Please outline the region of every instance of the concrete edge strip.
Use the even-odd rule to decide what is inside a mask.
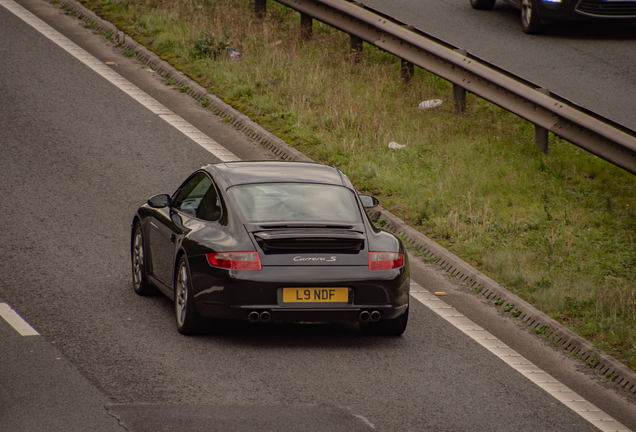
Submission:
[[[16,311],[11,308],[11,306],[5,303],[0,303],[0,316],[19,333],[23,336],[38,336],[39,334],[36,330],[25,321]]]
[[[492,301],[503,301],[503,306],[513,305],[510,313],[520,312],[519,318],[527,325],[551,338],[553,342],[558,343],[575,356],[604,375],[611,381],[625,390],[636,395],[636,373],[618,360],[597,350],[587,341],[506,289],[418,231],[414,229],[385,209],[380,209],[380,219],[387,219],[386,230],[402,235],[406,242],[430,257],[438,258],[435,263],[465,284],[478,290],[481,295]],[[61,0],[61,4],[74,10],[81,19],[96,26],[103,34],[110,35],[126,49],[135,52],[138,59],[146,63],[165,78],[177,82],[180,87],[188,86],[187,94],[206,104],[215,114],[230,120],[231,124],[269,150],[280,160],[308,161],[312,160],[226,103],[161,59],[156,55],[117,29],[113,24],[102,19],[75,0]]]
[[[606,432],[615,431],[630,431],[626,427],[585,399],[526,359],[483,328],[473,322],[458,311],[415,282],[411,280],[411,296],[485,348],[505,363],[555,398],[560,402],[599,429]]]
[[[620,362],[594,348],[590,343],[506,289],[418,231],[409,226],[403,221],[384,209],[380,209],[379,218],[387,221],[384,228],[391,232],[401,235],[407,243],[431,257],[437,258],[436,264],[468,286],[475,288],[479,294],[493,301],[503,301],[502,306],[513,306],[509,313],[521,312],[518,318],[526,324],[546,335],[577,357],[605,375],[608,379],[627,391],[636,394],[636,373]],[[113,40],[127,50],[133,51],[139,60],[146,63],[163,77],[175,81],[181,88],[188,86],[187,94],[200,101],[216,115],[226,118],[238,129],[272,152],[275,156],[282,160],[308,161],[312,160],[226,103],[186,76],[119,30],[112,24],[104,20],[74,0],[61,0],[62,7],[72,10],[81,19],[96,26],[102,34],[111,35]]]
[[[180,117],[172,112],[164,106],[90,54],[22,7],[11,0],[0,0],[0,4],[43,34],[50,40],[72,55],[91,69],[124,92],[192,140],[207,150],[223,162],[240,160],[239,158]]]

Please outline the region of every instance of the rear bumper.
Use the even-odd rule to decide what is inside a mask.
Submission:
[[[409,278],[408,263],[400,269],[381,271],[372,271],[366,266],[279,266],[265,267],[260,271],[230,271],[213,269],[200,273],[194,273],[192,280],[196,308],[201,315],[212,318],[247,320],[250,313],[267,311],[271,314],[270,321],[305,322],[346,321],[357,322],[362,311],[378,311],[381,315],[381,319],[391,319],[399,316],[408,308],[410,279]],[[283,303],[282,289],[291,287],[302,288],[347,288],[350,294],[348,302],[331,303],[325,302]]]
[[[361,312],[365,311],[370,313],[376,311],[380,313],[380,319],[395,319],[407,311],[408,304],[398,306],[388,305],[354,305],[343,308],[299,308],[283,307],[275,305],[270,306],[256,305],[246,305],[226,307],[217,305],[201,304],[197,306],[199,313],[207,317],[238,320],[257,321],[256,319],[250,319],[250,313],[256,312],[261,316],[263,311],[270,314],[265,321],[274,322],[359,322]]]

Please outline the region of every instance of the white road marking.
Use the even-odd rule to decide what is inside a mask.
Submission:
[[[511,367],[602,431],[607,432],[630,432],[630,430],[539,368],[512,349],[504,343],[460,313],[456,309],[442,301],[435,295],[411,280],[411,296],[488,350]]]
[[[540,369],[483,329],[413,281],[411,281],[411,296],[442,317],[451,324],[482,345],[496,356],[592,424],[604,432],[631,432],[630,430]],[[222,161],[240,161],[238,157],[145,93],[107,66],[26,10],[11,0],[0,0],[0,4],[112,83],[164,120],[193,140]],[[0,315],[23,335],[38,333],[6,304],[0,304]],[[16,316],[18,328],[8,319],[7,314],[14,321]],[[32,333],[24,334],[18,327],[23,329]],[[3,314],[3,305],[7,311]]]
[[[32,327],[16,312],[6,303],[0,303],[0,316],[7,322],[17,331],[23,336],[35,336],[40,334]]]
[[[12,0],[0,0],[0,4],[59,46],[148,109],[198,144],[223,162],[240,160],[237,156],[187,122],[114,71],[106,65],[58,32]]]

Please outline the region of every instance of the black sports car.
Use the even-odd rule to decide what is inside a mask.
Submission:
[[[246,320],[252,322],[321,322],[344,321],[358,322],[365,333],[391,335],[401,335],[407,326],[409,302],[409,267],[403,243],[398,237],[373,225],[364,209],[379,205],[375,197],[357,194],[348,178],[336,168],[320,164],[289,162],[234,162],[209,165],[194,172],[172,195],[156,195],[138,209],[132,223],[131,245],[133,284],[136,294],[145,295],[158,290],[174,300],[177,328],[181,334],[197,333],[203,318]]]

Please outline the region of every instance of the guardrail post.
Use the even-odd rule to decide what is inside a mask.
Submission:
[[[363,40],[356,36],[350,34],[350,53],[351,59],[354,64],[360,62],[361,55],[363,48]]]
[[[414,71],[414,64],[402,59],[401,60],[401,78],[405,84],[411,84],[413,79]]]
[[[261,19],[265,18],[266,14],[266,0],[255,0],[255,4],[254,9],[256,18]]]
[[[453,84],[453,107],[454,113],[459,115],[465,113],[466,103],[466,89],[456,84]]]
[[[300,12],[301,22],[300,28],[301,36],[301,40],[306,41],[312,39],[313,28],[312,30],[313,24],[313,17],[307,14]]]
[[[457,84],[453,83],[453,105],[454,113],[460,115],[465,112],[466,104],[466,89],[462,87]],[[457,49],[456,52],[465,56],[468,55],[466,51],[462,49]]]
[[[535,144],[541,152],[548,155],[549,131],[545,128],[536,124],[535,124]],[[546,95],[550,95],[550,91],[545,88],[537,88],[536,90],[541,93]]]
[[[404,84],[412,84],[414,73],[414,64],[404,60],[405,59],[401,59],[401,78]],[[403,27],[409,31],[413,31],[415,30],[414,26],[410,25],[404,25]]]

